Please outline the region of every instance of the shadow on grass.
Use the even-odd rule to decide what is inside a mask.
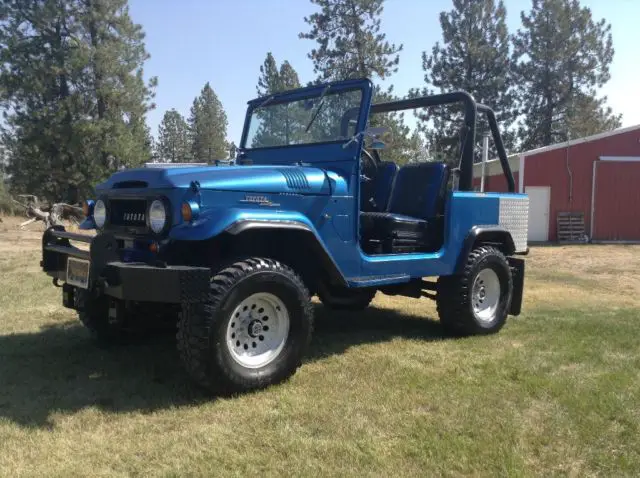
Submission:
[[[171,407],[192,406],[214,399],[193,385],[186,376],[175,348],[174,334],[158,332],[129,344],[106,348],[95,345],[81,325],[50,326],[36,333],[0,336],[0,419],[7,419],[24,426],[51,428],[50,415],[58,411],[64,413],[92,407],[107,411],[147,413]],[[313,340],[305,361],[309,362],[344,352],[351,347],[360,344],[382,342],[398,337],[432,340],[442,339],[440,326],[436,321],[406,316],[395,311],[371,307],[362,312],[333,312],[316,305],[316,326]]]

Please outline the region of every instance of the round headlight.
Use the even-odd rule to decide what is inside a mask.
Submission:
[[[149,217],[149,225],[151,229],[154,233],[158,234],[162,232],[166,225],[167,217],[167,212],[163,201],[159,200],[154,200],[150,205],[148,217]]]
[[[93,210],[93,216],[95,224],[98,228],[102,228],[106,222],[106,218],[107,212],[105,203],[100,199],[96,201]]]

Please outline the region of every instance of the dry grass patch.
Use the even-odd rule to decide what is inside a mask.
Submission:
[[[207,398],[184,377],[171,335],[161,334],[122,347],[100,348],[91,342],[71,311],[61,308],[59,292],[39,270],[38,233],[12,232],[0,232],[0,395],[0,476],[121,476],[310,475],[530,476],[565,475],[632,476],[640,471],[640,387],[639,308],[635,298],[626,297],[633,288],[639,247],[534,248],[528,263],[524,316],[511,320],[497,336],[452,340],[442,336],[432,302],[379,295],[365,313],[330,313],[317,304],[317,329],[305,364],[288,384],[232,399]],[[8,245],[7,236],[20,241],[22,247]],[[599,285],[602,278],[615,277],[617,282]],[[5,254],[13,246],[19,254]]]
[[[570,245],[533,248],[529,260],[532,266],[527,272],[527,279],[533,279],[533,288],[527,288],[527,296],[532,299],[531,303],[546,302],[556,302],[560,304],[591,305],[596,306],[605,302],[612,306],[630,307],[640,307],[640,281],[638,273],[640,266],[640,245],[601,245],[579,246]]]

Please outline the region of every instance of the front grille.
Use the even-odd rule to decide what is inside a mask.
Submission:
[[[111,225],[119,226],[138,227],[146,227],[147,201],[143,199],[111,199],[108,206],[109,214],[109,221]]]

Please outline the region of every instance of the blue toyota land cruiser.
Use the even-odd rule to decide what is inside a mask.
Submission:
[[[527,252],[528,197],[517,193],[493,112],[463,91],[372,105],[372,83],[366,79],[321,84],[249,101],[240,147],[234,164],[184,167],[148,167],[117,172],[97,187],[95,200],[86,201],[83,229],[97,229],[96,236],[72,233],[58,226],[44,232],[41,267],[62,289],[64,306],[77,310],[81,322],[100,340],[119,338],[160,311],[177,323],[177,346],[187,372],[199,384],[216,392],[233,393],[261,388],[288,379],[299,367],[311,340],[313,313],[310,298],[316,294],[327,308],[366,309],[376,293],[435,299],[442,326],[452,334],[491,334],[501,329],[509,315],[519,315],[523,295],[524,260],[516,256]],[[401,167],[384,158],[383,128],[370,128],[370,119],[377,114],[460,103],[464,118],[456,169],[442,162],[411,162]],[[475,192],[472,185],[477,114],[485,114],[510,192],[504,194]]]

